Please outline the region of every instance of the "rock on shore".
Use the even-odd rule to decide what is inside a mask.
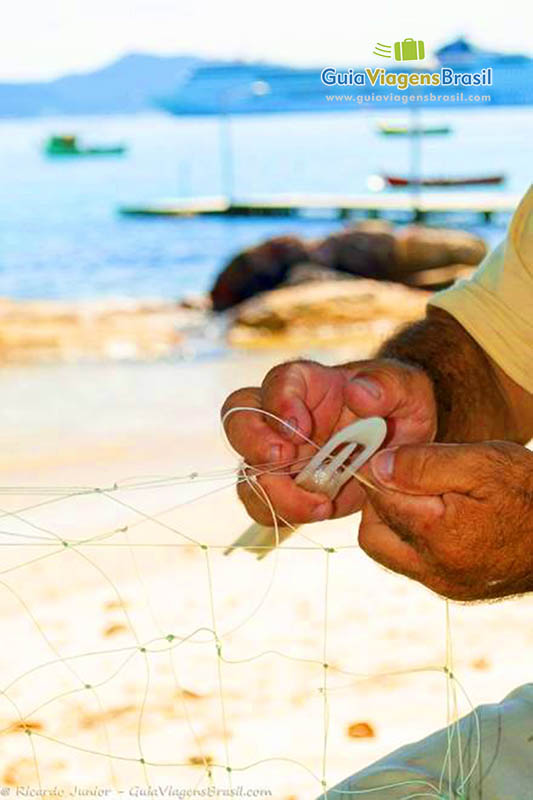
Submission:
[[[354,342],[365,350],[371,351],[399,325],[423,317],[428,296],[427,292],[392,283],[363,279],[343,279],[330,281],[318,281],[280,288],[244,302],[238,308],[228,335],[229,344],[239,347],[275,347],[304,349],[311,346],[332,346]]]
[[[445,288],[464,273],[464,268],[476,266],[486,254],[486,245],[482,239],[465,231],[450,229],[438,229],[417,225],[395,228],[389,222],[376,220],[362,222],[348,227],[317,242],[306,242],[295,237],[281,237],[264,242],[237,255],[220,272],[211,291],[214,311],[224,311],[257,294],[277,287],[288,281],[295,266],[304,263],[329,272],[332,279],[339,274],[394,282],[434,289]]]
[[[395,236],[395,257],[397,273],[402,274],[445,267],[455,264],[473,266],[477,266],[486,255],[487,247],[481,238],[464,231],[451,229],[436,229],[418,225],[412,225],[398,230]]]
[[[230,261],[217,278],[211,292],[214,311],[223,311],[256,294],[276,287],[285,279],[288,269],[296,263],[310,260],[310,247],[297,237],[286,236],[274,238],[242,252]]]

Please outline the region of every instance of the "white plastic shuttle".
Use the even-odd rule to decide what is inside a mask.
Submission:
[[[305,490],[323,493],[333,500],[343,486],[375,453],[383,443],[387,430],[385,421],[380,417],[372,417],[354,422],[332,436],[328,441],[313,457],[295,478],[295,482]],[[264,558],[268,553],[292,534],[297,526],[275,528],[254,523],[225,551],[226,555],[236,549],[244,549],[257,555],[258,559]],[[364,448],[352,458],[355,451]]]

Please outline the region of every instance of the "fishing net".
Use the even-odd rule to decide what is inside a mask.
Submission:
[[[334,783],[397,745],[448,724],[448,743],[438,783],[392,784],[367,793],[369,797],[465,797],[479,755],[479,727],[473,726],[468,763],[463,763],[463,744],[456,720],[473,707],[454,667],[449,604],[402,578],[383,571],[358,550],[354,518],[301,528],[262,562],[241,551],[226,557],[223,552],[248,523],[235,494],[236,483],[250,478],[235,457],[228,468],[173,475],[132,478],[101,486],[21,486],[0,488],[1,597],[0,714],[2,785],[51,796],[128,796],[313,798],[320,794],[335,798]],[[423,594],[423,614],[404,614]],[[256,477],[272,468],[263,464],[253,470]],[[418,707],[405,707],[404,698],[416,698]],[[469,640],[465,627],[460,642]]]

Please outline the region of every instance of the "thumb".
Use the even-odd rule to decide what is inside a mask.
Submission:
[[[467,493],[480,483],[479,473],[486,456],[485,445],[457,444],[428,444],[426,445],[408,445],[390,448],[381,451],[373,457],[369,463],[370,472],[373,480],[377,484],[401,493],[420,495],[440,495],[450,492]]]
[[[435,437],[436,427],[436,407],[431,380],[421,369],[387,359],[381,359],[374,361],[362,362],[351,375],[345,386],[345,404],[359,417],[380,416],[388,418],[389,424],[393,418],[391,430],[394,443],[431,441]]]

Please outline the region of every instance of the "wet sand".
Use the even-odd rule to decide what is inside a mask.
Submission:
[[[261,563],[242,552],[225,558],[221,551],[248,523],[233,491],[236,457],[227,450],[219,429],[218,406],[233,387],[257,382],[279,353],[198,362],[43,366],[4,369],[0,374],[2,400],[1,509],[19,513],[2,516],[0,582],[0,785],[49,789],[51,794],[97,787],[145,796],[149,786],[184,790],[214,786],[265,789],[275,798],[307,800],[319,794],[323,773],[329,785],[405,742],[422,736],[446,723],[446,683],[442,671],[408,672],[445,664],[445,603],[419,586],[381,569],[356,548],[357,518],[310,526],[281,550]],[[473,704],[495,700],[530,677],[532,597],[483,606],[451,606],[454,669]],[[67,485],[101,489],[68,497]],[[324,659],[327,663],[327,708],[324,703]],[[333,546],[337,551],[328,556],[320,545]],[[467,701],[460,700],[460,713],[468,711]]]

